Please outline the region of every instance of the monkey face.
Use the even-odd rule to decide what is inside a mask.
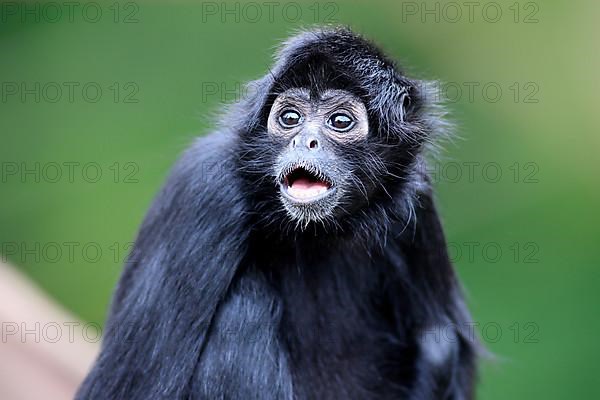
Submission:
[[[366,107],[360,99],[347,91],[330,89],[317,94],[312,93],[305,89],[294,88],[281,93],[275,100],[270,111],[267,124],[268,132],[272,139],[283,146],[276,161],[274,174],[280,194],[280,200],[288,213],[294,220],[306,224],[311,221],[320,221],[335,217],[336,211],[349,201],[353,193],[364,188],[355,173],[356,165],[360,160],[352,157],[348,149],[360,147],[366,142],[369,135],[369,125]]]

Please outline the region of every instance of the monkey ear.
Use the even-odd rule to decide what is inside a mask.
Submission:
[[[405,121],[405,117],[411,104],[411,100],[408,89],[407,87],[402,87],[402,92],[400,96],[400,120],[403,124]]]
[[[227,129],[233,128],[233,132],[252,132],[266,123],[265,114],[265,106],[269,101],[274,80],[271,74],[267,75],[259,79],[248,82],[245,86],[242,97],[235,103],[229,104],[224,107],[225,111],[223,118],[219,121],[224,121]]]
[[[366,86],[368,98],[368,102],[367,106],[375,117],[378,123],[381,136],[397,136],[403,140],[411,140],[418,139],[414,115],[418,111],[417,106],[419,103],[419,94],[417,84],[403,77],[395,71],[393,66],[390,65],[385,69],[377,71],[379,74],[373,73],[374,78],[370,78]]]
[[[411,102],[408,107],[410,115],[417,115],[413,119],[426,143],[431,150],[437,152],[445,142],[450,141],[455,136],[456,130],[455,126],[448,117],[447,101],[440,92],[441,82],[434,80],[416,80],[409,91]]]

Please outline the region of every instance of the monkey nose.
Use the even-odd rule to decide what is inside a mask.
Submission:
[[[309,150],[315,150],[319,149],[320,145],[318,139],[313,137],[310,137],[306,139],[306,145]]]
[[[292,140],[291,144],[291,148],[295,149],[296,148],[303,145],[304,144],[308,150],[318,150],[320,147],[320,143],[318,139],[316,137],[312,136],[303,137],[301,136],[297,136]]]

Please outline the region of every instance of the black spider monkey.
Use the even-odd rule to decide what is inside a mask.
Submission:
[[[196,141],[180,160],[145,218],[117,289],[106,328],[101,353],[76,399],[473,399],[477,344],[459,328],[470,321],[447,251],[444,235],[432,198],[423,153],[443,125],[424,85],[408,78],[370,42],[344,28],[323,28],[301,33],[285,42],[270,73],[251,84],[250,94],[229,109],[215,133]]]

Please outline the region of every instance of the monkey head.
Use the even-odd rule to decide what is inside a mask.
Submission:
[[[242,154],[239,169],[245,173],[248,192],[256,193],[255,209],[269,222],[276,220],[292,222],[295,228],[305,229],[311,225],[342,227],[347,223],[360,224],[360,218],[375,213],[381,218],[400,217],[410,211],[416,185],[424,183],[419,171],[422,149],[438,121],[427,107],[424,88],[419,82],[408,78],[372,44],[348,30],[336,28],[301,33],[284,44],[270,73],[250,86],[252,93],[240,109],[251,113],[251,122],[242,129]]]

